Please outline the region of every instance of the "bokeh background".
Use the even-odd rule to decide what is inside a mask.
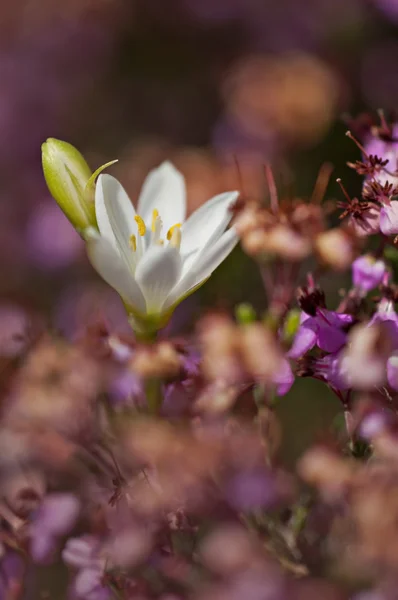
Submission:
[[[265,193],[263,163],[272,163],[279,176],[298,194],[309,195],[322,162],[329,161],[354,195],[361,184],[344,163],[358,152],[345,135],[344,115],[377,108],[394,109],[398,103],[398,0],[187,0],[15,0],[0,5],[0,353],[13,353],[33,321],[74,338],[82,327],[101,318],[120,332],[126,328],[124,312],[116,294],[102,283],[87,263],[82,243],[46,190],[41,170],[40,145],[48,136],[67,140],[80,149],[93,168],[118,157],[119,163],[111,169],[135,199],[148,169],[170,158],[186,176],[190,212],[217,192],[239,187],[246,196],[262,197]],[[197,315],[204,307],[230,307],[245,299],[260,307],[265,299],[254,264],[237,250],[204,288],[180,309],[173,324],[174,332],[189,331]],[[294,457],[321,426],[327,428],[339,408],[320,386],[299,382],[280,406],[289,440],[287,455]],[[343,282],[327,282],[332,298]],[[328,196],[341,196],[333,177]]]

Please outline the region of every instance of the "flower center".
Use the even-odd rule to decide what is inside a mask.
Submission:
[[[162,221],[159,215],[159,211],[156,209],[154,209],[152,214],[151,233],[151,244],[163,245],[163,240],[160,239],[162,228]]]
[[[141,216],[137,215],[134,217],[137,224],[138,230],[139,235],[142,237],[145,235],[146,231],[146,226],[144,221]]]
[[[167,239],[169,240],[169,245],[172,247],[179,249],[181,244],[181,235],[180,224],[177,224],[170,228],[170,229],[167,235]],[[170,231],[171,233],[169,238],[169,235]]]
[[[180,230],[181,226],[181,223],[177,223],[171,227],[170,228],[167,233],[167,240],[172,240],[174,233],[176,230]],[[181,231],[180,233],[180,238],[181,236]]]
[[[160,221],[160,226],[161,224],[161,220],[159,216],[159,211],[156,209],[154,209],[152,215],[152,220],[151,229],[152,233],[155,233],[158,227]]]
[[[164,241],[161,237],[163,223],[158,210],[154,209],[152,213],[152,217],[150,229],[150,245],[157,245],[164,246]],[[147,227],[143,219],[140,215],[135,215],[134,219],[137,223],[138,237],[134,234],[130,236],[129,243],[130,247],[134,253],[138,250],[140,255],[143,249],[140,238],[143,238],[147,232]],[[166,239],[169,241],[169,245],[178,249],[180,248],[181,240],[181,223],[177,223],[170,227],[166,235]]]

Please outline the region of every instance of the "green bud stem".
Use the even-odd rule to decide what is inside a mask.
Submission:
[[[158,414],[162,405],[163,400],[162,385],[162,380],[159,378],[151,378],[146,380],[145,385],[145,391],[147,403],[147,407],[150,414],[154,415]]]

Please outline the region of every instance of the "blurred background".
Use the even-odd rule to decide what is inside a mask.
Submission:
[[[111,169],[135,200],[147,171],[166,158],[171,159],[187,178],[189,211],[222,190],[239,188],[247,195],[261,197],[265,191],[263,163],[272,162],[297,193],[310,196],[321,163],[331,161],[353,195],[361,184],[344,163],[358,152],[344,134],[346,127],[341,115],[380,108],[393,109],[398,105],[398,0],[166,0],[39,0],[15,0],[0,7],[0,352],[12,354],[32,318],[72,338],[85,325],[101,318],[121,332],[126,328],[125,314],[116,294],[102,283],[87,263],[82,242],[47,192],[41,170],[40,145],[48,136],[67,140],[81,150],[92,168],[118,157],[120,163]],[[232,306],[243,299],[261,307],[263,294],[255,267],[238,249],[204,288],[181,308],[172,327],[177,333],[189,329],[198,311],[205,306]],[[326,426],[338,408],[331,400],[320,403],[318,389],[298,383],[280,409],[291,422],[291,432],[307,419],[307,411],[292,411],[292,403],[304,396],[321,408],[319,418]],[[341,197],[332,177],[328,195]]]

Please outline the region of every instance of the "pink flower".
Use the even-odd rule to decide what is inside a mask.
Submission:
[[[349,222],[355,233],[359,237],[364,237],[375,234],[379,233],[380,229],[380,208],[375,205],[361,211],[359,218],[353,215],[349,217]]]
[[[302,313],[302,318],[301,325],[296,335],[292,346],[288,353],[289,358],[297,359],[304,355],[316,345],[321,349],[329,353],[337,352],[345,343],[347,335],[345,329],[353,320],[353,316],[346,314],[342,314],[322,308],[317,308],[315,316],[309,316],[305,313]]]
[[[382,283],[383,278],[387,271],[386,264],[381,260],[376,260],[370,255],[364,255],[355,260],[352,266],[353,284],[362,291],[366,293],[375,288]]]
[[[381,232],[385,235],[394,235],[398,234],[398,201],[393,200],[388,204],[384,204],[380,211],[380,228]]]
[[[276,387],[276,393],[278,396],[282,396],[288,393],[292,386],[294,382],[295,378],[289,362],[287,359],[282,359],[282,361],[279,369],[274,376],[273,382]]]

